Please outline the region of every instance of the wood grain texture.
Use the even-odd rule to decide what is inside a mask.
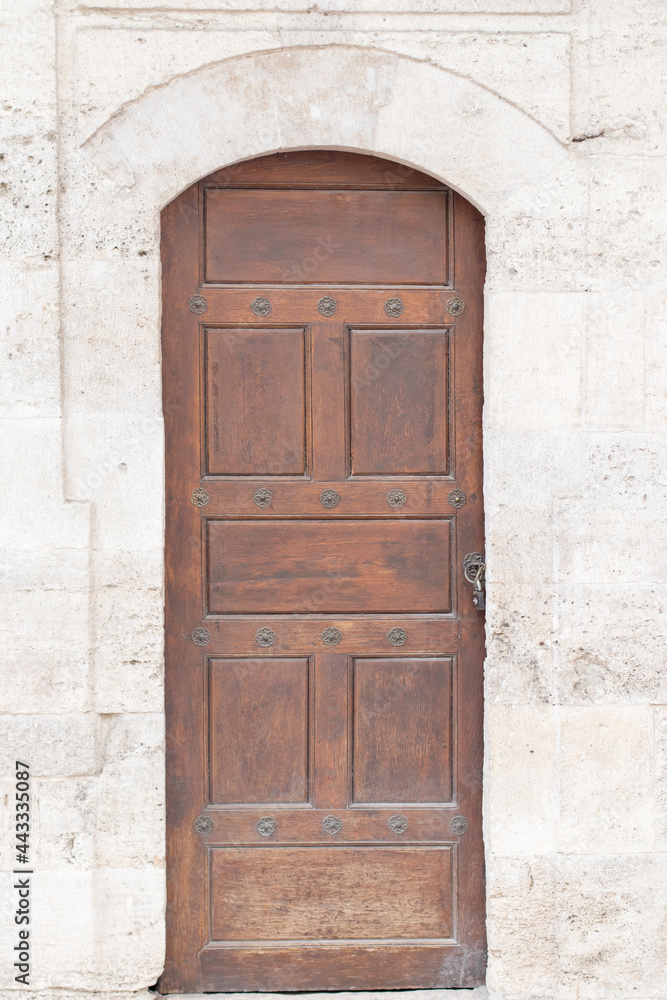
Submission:
[[[401,330],[365,330],[351,329],[350,334],[350,449],[352,475],[445,475],[449,472],[448,449],[449,437],[448,334],[446,330],[427,331]]]
[[[447,225],[448,195],[445,191],[305,190],[208,189],[205,201],[205,281],[213,283],[332,283],[375,284],[446,283],[448,272],[448,236]],[[418,229],[411,223],[418,215],[422,224]]]
[[[450,527],[446,520],[402,520],[383,521],[379,524],[369,520],[211,521],[208,525],[209,607],[212,614],[243,613],[257,614],[327,612],[352,613],[396,612],[449,612]]]
[[[353,739],[352,762],[353,787],[352,800],[356,803],[400,803],[445,802],[450,800],[452,788],[452,660],[445,658],[402,658],[355,658],[353,666]]]
[[[216,660],[210,663],[209,729],[210,737],[209,775],[210,773],[210,803],[307,802],[309,790],[309,665],[307,659],[252,658]]]
[[[206,473],[210,475],[304,475],[306,471],[306,353],[304,330],[207,329],[205,362],[206,380]]]
[[[212,849],[211,856],[211,920],[214,941],[335,940],[451,938],[452,928],[452,850],[448,847],[285,847],[281,848]]]
[[[461,570],[464,553],[483,548],[482,455],[482,315],[484,275],[484,222],[475,208],[428,176],[379,158],[329,151],[306,151],[266,157],[225,168],[182,193],[163,213],[163,385],[166,437],[167,956],[159,992],[319,990],[470,987],[483,983],[485,964],[484,864],[481,811],[484,624]],[[289,268],[325,217],[316,206],[332,205],[332,190],[339,206],[355,206],[353,253],[316,264],[355,265],[350,285],[315,285],[293,273],[240,285],[206,283],[206,247],[217,238],[205,219],[204,202],[243,205],[246,219],[237,218],[238,262],[245,268]],[[289,231],[259,211],[266,203],[288,205]],[[426,232],[425,257],[441,246],[438,285],[418,243]],[[268,297],[272,310],[261,319],[250,308],[255,296]],[[187,303],[197,293],[206,296],[206,313],[193,315]],[[466,302],[455,320],[445,306],[454,293]],[[321,505],[321,492],[335,489],[340,499],[333,509]],[[317,307],[323,295],[336,299],[336,310],[327,317]],[[414,268],[414,284],[393,284],[404,266]],[[208,502],[199,509],[189,499],[196,488],[207,490]],[[465,506],[453,509],[448,496],[454,488],[466,494]],[[384,217],[373,207],[382,203],[395,244],[387,250]],[[386,496],[394,488],[405,493],[405,503],[393,509]],[[258,507],[253,496],[262,487],[272,494],[268,506]],[[391,297],[402,299],[400,316],[384,308]],[[194,645],[193,632],[206,628],[206,645]],[[259,646],[257,633],[271,630],[270,646]],[[393,629],[405,631],[399,647],[389,641]],[[339,207],[326,218],[351,221]],[[330,815],[343,824],[330,833]],[[424,205],[447,206],[427,215]],[[468,827],[450,827],[462,815]]]

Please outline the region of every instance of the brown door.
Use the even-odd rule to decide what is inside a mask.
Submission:
[[[485,966],[484,877],[481,823],[483,617],[462,572],[464,556],[484,547],[481,460],[483,219],[471,205],[432,178],[384,160],[354,154],[310,151],[264,157],[215,173],[182,194],[163,213],[163,356],[167,475],[166,602],[168,873],[168,953],[160,991],[315,990],[470,987],[483,982]]]

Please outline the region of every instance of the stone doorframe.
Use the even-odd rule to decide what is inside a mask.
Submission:
[[[96,364],[107,369],[92,385],[79,358],[86,332],[80,326],[65,351],[66,453],[69,499],[97,501],[98,544],[93,558],[105,563],[104,546],[132,549],[123,573],[135,585],[145,571],[160,580],[163,539],[163,464],[159,370],[160,332],[159,255],[161,209],[197,179],[237,161],[282,150],[325,147],[373,154],[428,172],[472,201],[486,215],[488,268],[485,315],[485,474],[488,586],[486,677],[491,706],[513,666],[494,642],[503,620],[495,588],[516,578],[514,556],[507,544],[503,509],[530,509],[533,488],[515,465],[508,469],[503,429],[516,426],[515,415],[535,411],[535,400],[521,398],[526,384],[512,378],[516,354],[530,348],[536,311],[508,308],[508,292],[554,289],[571,247],[568,230],[580,231],[586,208],[586,168],[582,155],[562,144],[533,119],[482,86],[426,62],[367,48],[327,46],[261,52],[219,62],[156,87],[122,107],[73,154],[69,162],[71,231],[69,257],[63,271],[65,309],[84,294],[89,337],[95,337],[95,317],[112,308],[122,329],[121,347],[108,332]],[[129,646],[145,623],[116,611],[98,616],[94,641],[98,654],[95,670],[96,707],[99,714],[159,713],[162,596],[157,585],[148,610],[153,616],[152,651],[125,680],[114,658],[120,630],[126,630]],[[85,471],[94,468],[91,450],[108,448],[108,420],[102,419],[108,407],[125,410],[117,426],[134,437],[145,468],[139,470],[133,497],[117,497]],[[140,947],[126,983],[137,989],[154,981],[162,960],[155,934],[147,929],[146,948]],[[489,888],[494,884],[494,847],[507,818],[489,806],[488,787],[485,802],[485,839]],[[489,920],[490,982],[507,938],[501,902],[491,906]],[[163,897],[156,891],[148,904],[145,927],[162,922]],[[493,771],[496,736],[486,714],[486,773]],[[139,767],[133,772],[138,783],[155,784],[155,772]],[[87,390],[91,415],[87,423],[77,393]],[[117,257],[92,250],[101,243],[121,248]],[[159,817],[149,812],[134,823],[154,823]],[[530,584],[530,566],[524,566],[522,584]],[[156,862],[146,851],[146,870]]]

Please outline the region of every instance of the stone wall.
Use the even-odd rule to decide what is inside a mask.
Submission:
[[[485,438],[488,586],[485,835],[488,873],[489,991],[504,1000],[665,1000],[667,994],[667,672],[665,668],[666,313],[667,9],[662,0],[379,0],[152,0],[0,0],[3,79],[0,115],[0,304],[2,336],[3,559],[2,829],[9,831],[13,813],[13,759],[29,757],[33,776],[34,911],[32,988],[44,997],[125,996],[153,984],[162,967],[164,930],[162,647],[163,450],[160,393],[159,212],[196,178],[235,160],[284,148],[324,146],[377,153],[431,172],[469,197],[487,216]],[[0,841],[0,940],[13,942],[12,841],[7,831]],[[8,944],[0,961],[0,997],[16,997]]]

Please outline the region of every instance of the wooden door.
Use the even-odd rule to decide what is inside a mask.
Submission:
[[[163,213],[163,359],[166,430],[166,702],[167,708],[168,952],[161,992],[264,990],[274,991],[470,987],[483,982],[485,966],[484,877],[481,820],[483,619],[461,569],[466,554],[484,547],[481,460],[483,219],[469,203],[426,175],[380,159],[352,154],[310,151],[264,157],[218,172],[183,193]]]

